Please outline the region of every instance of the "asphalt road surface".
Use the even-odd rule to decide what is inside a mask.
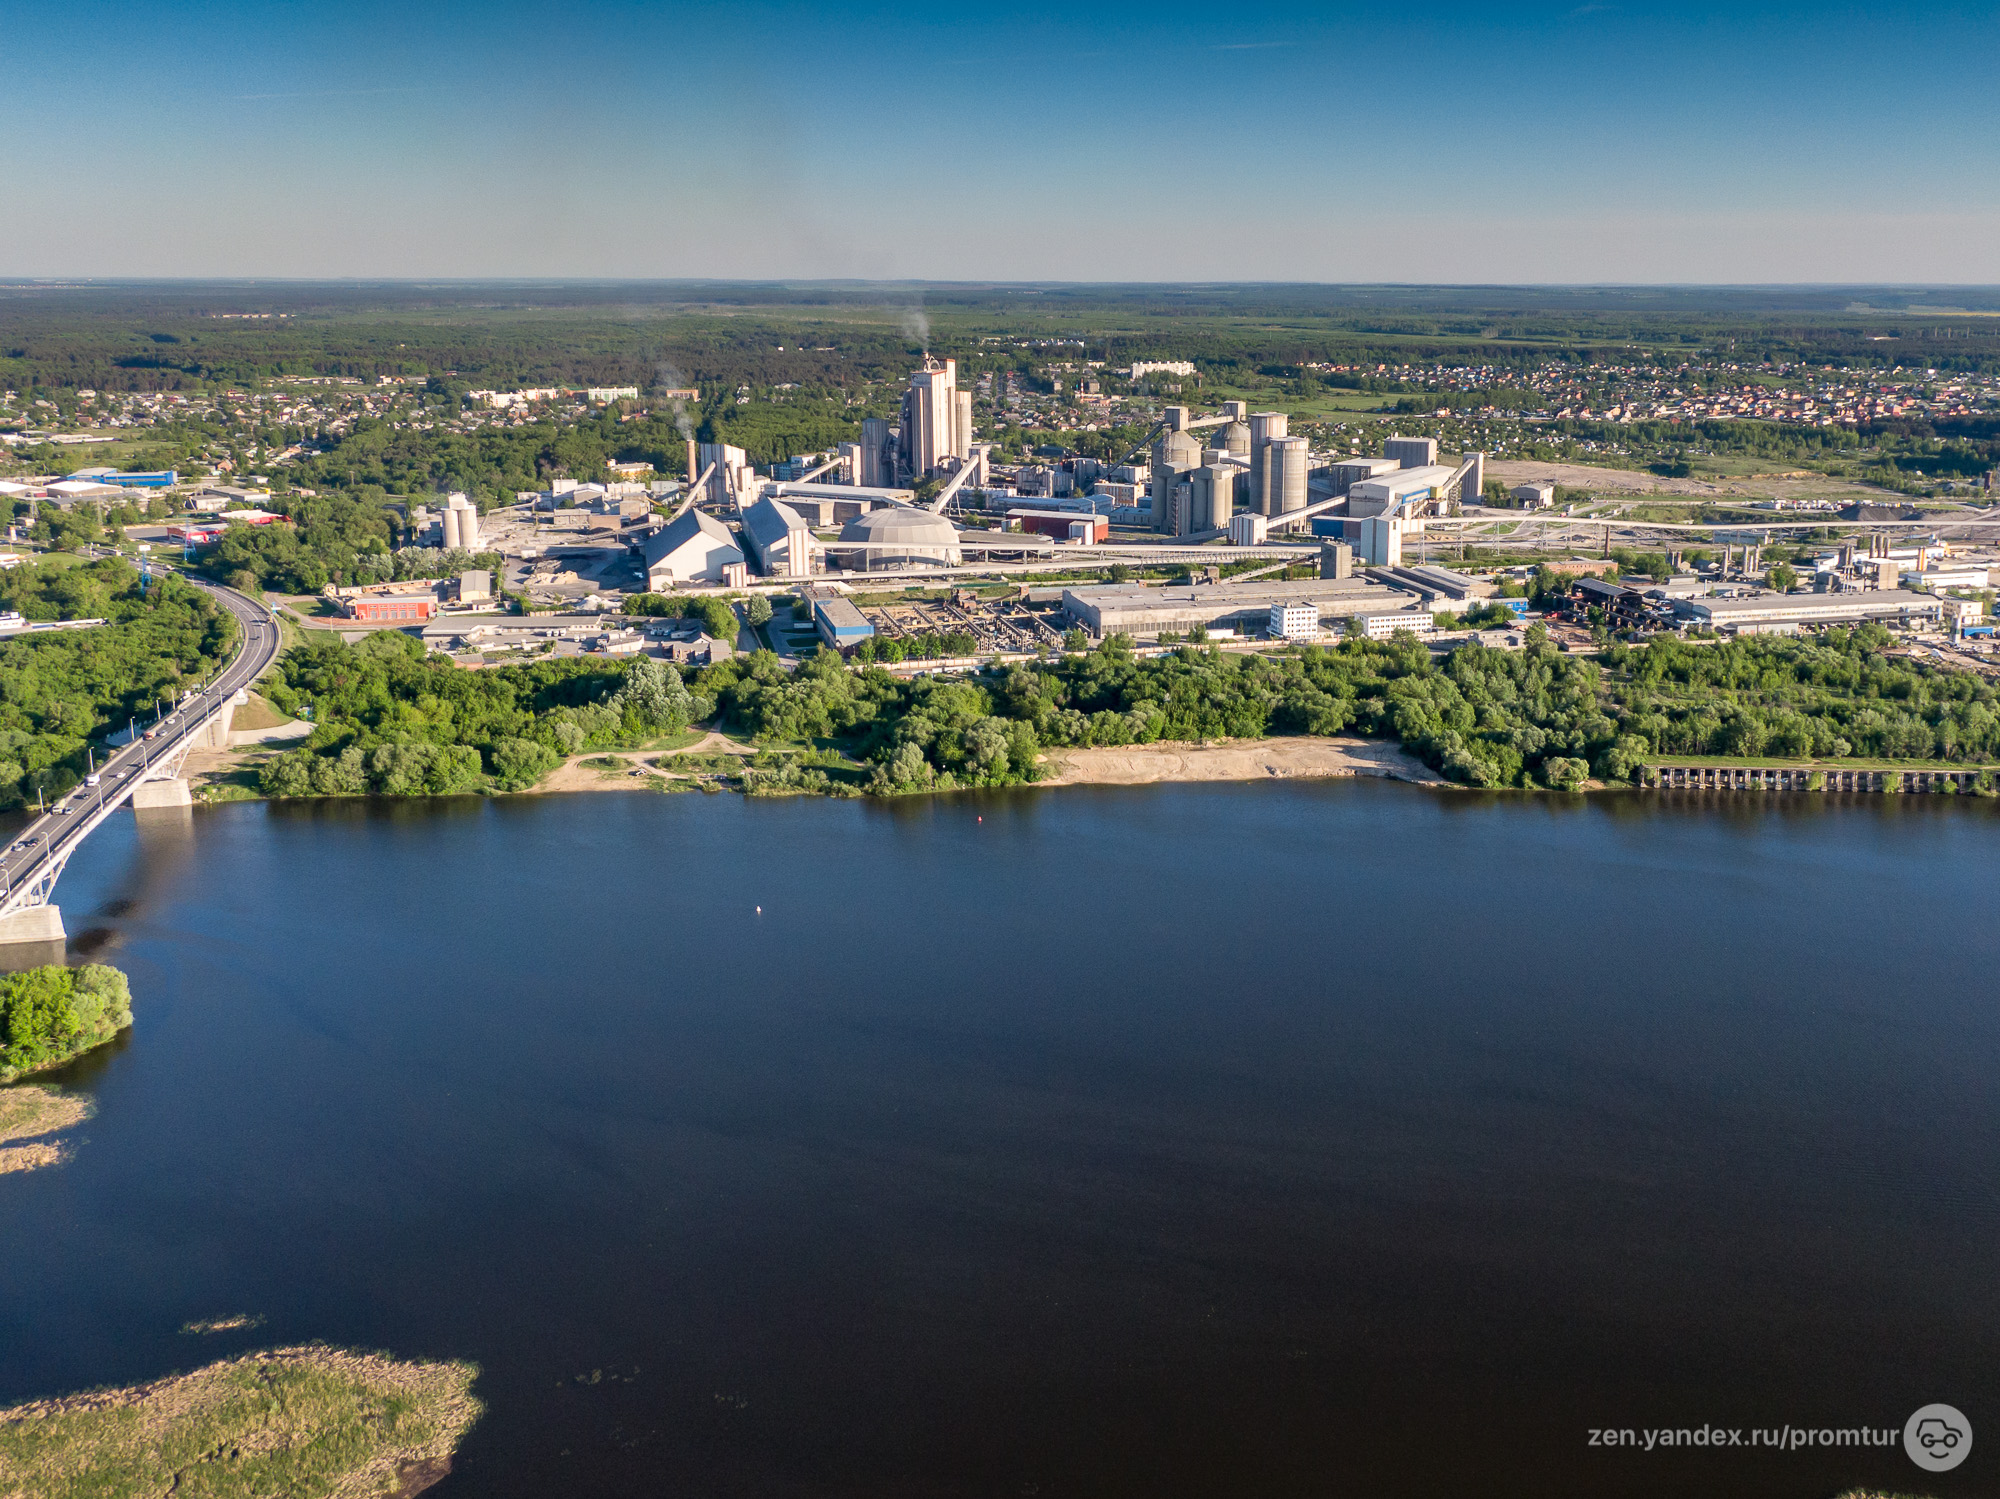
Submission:
[[[16,893],[33,887],[51,866],[63,859],[138,786],[147,767],[170,755],[205,726],[212,712],[239,689],[251,685],[275,659],[282,639],[275,618],[262,603],[229,589],[190,576],[184,580],[206,592],[238,619],[242,634],[237,654],[208,686],[178,702],[147,739],[143,737],[97,766],[97,785],[80,785],[18,834],[0,860],[0,900],[17,908]]]

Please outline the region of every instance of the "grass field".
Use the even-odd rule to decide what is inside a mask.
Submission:
[[[178,1499],[351,1499],[377,1495],[412,1496],[449,1473],[452,1453],[483,1409],[470,1390],[478,1369],[466,1363],[403,1363],[384,1356],[310,1345],[248,1355],[146,1385],[84,1394],[0,1410],[0,1493],[48,1499],[131,1499],[172,1494]]]

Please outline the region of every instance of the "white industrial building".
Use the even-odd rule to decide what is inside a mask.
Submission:
[[[728,528],[708,514],[692,508],[645,540],[644,552],[648,589],[658,591],[685,583],[724,583],[726,567],[742,567],[745,557]]]
[[[742,534],[764,575],[781,578],[805,578],[824,570],[824,544],[814,535],[807,522],[790,504],[765,496],[747,508],[742,515]]]
[[[1445,465],[1429,465],[1390,472],[1374,478],[1357,481],[1348,490],[1348,514],[1353,517],[1390,514],[1441,498],[1456,469]]]
[[[1391,611],[1375,611],[1352,614],[1347,619],[1347,628],[1351,634],[1372,640],[1388,639],[1400,630],[1408,630],[1421,636],[1433,632],[1434,616],[1430,609],[1400,609]]]
[[[1873,622],[1903,625],[1939,621],[1944,617],[1947,600],[1897,589],[1882,589],[1820,594],[1768,594],[1748,597],[1678,599],[1673,602],[1675,618],[1681,622],[1737,634],[1766,633],[1793,634],[1802,626]]]

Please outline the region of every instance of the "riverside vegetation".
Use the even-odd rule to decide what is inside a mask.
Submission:
[[[57,1066],[107,1041],[131,1024],[130,990],[125,974],[104,964],[72,968],[51,964],[0,977],[0,1084],[10,1083],[25,1074]]]
[[[238,631],[231,616],[177,577],[155,577],[142,589],[139,573],[128,562],[112,558],[85,565],[47,562],[0,571],[0,610],[16,610],[32,621],[103,617],[108,624],[84,630],[24,635],[0,643],[0,811],[57,798],[83,780],[91,742],[143,715],[213,672],[233,650]]]
[[[627,664],[562,659],[468,673],[424,653],[416,640],[385,632],[354,646],[326,641],[287,654],[273,701],[316,722],[308,743],[262,770],[267,795],[424,794],[527,788],[565,757],[590,749],[640,745],[710,718],[766,748],[741,774],[745,790],[896,793],[1016,784],[1038,778],[1047,749],[1345,733],[1391,739],[1449,778],[1469,786],[1578,788],[1589,780],[1628,781],[1660,753],[1988,764],[2000,756],[2000,695],[1980,676],[1891,655],[1893,637],[1876,625],[1806,637],[1613,646],[1596,659],[1559,652],[1537,626],[1520,652],[1469,644],[1440,659],[1412,636],[1237,656],[1200,643],[1143,658],[1122,637],[1059,658],[947,678],[903,679],[823,651],[789,672],[767,651],[693,671],[642,658]]]

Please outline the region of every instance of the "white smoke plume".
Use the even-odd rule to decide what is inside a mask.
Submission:
[[[928,317],[920,305],[902,311],[900,318],[900,325],[903,332],[914,341],[918,342],[928,356],[931,327]]]
[[[663,388],[687,388],[687,382],[682,372],[671,363],[661,362],[656,365],[657,382]],[[676,396],[671,403],[676,427],[684,439],[692,441],[695,435],[693,423],[687,414],[685,399]]]

